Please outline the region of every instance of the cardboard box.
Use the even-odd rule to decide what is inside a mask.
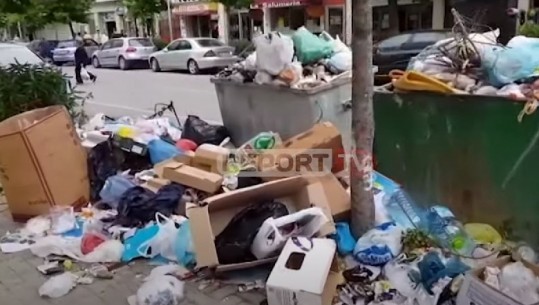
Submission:
[[[351,199],[350,194],[341,183],[333,173],[327,173],[326,175],[320,176],[306,176],[310,183],[314,183],[318,182],[322,183],[326,197],[329,198],[329,203],[331,214],[326,216],[332,216],[333,219],[338,221],[350,219],[351,203]]]
[[[473,270],[467,273],[462,285],[457,296],[456,305],[468,305],[472,304],[477,305],[523,305],[523,304],[515,300],[496,289],[486,284],[483,280],[483,275],[485,268],[478,268],[480,269]],[[513,261],[510,256],[506,256],[500,258],[493,263],[488,265],[491,267],[497,267],[501,269],[502,267]],[[534,272],[536,276],[539,276],[539,266],[530,263],[522,260],[523,264]],[[539,303],[535,303],[534,305],[539,305]]]
[[[226,167],[228,156],[230,151],[226,148],[210,144],[201,144],[196,150],[193,161],[192,166],[202,169],[206,171],[215,173],[223,175]]]
[[[35,216],[47,213],[52,205],[81,207],[89,202],[89,186],[87,156],[74,127],[71,118],[65,108],[58,106],[54,106],[26,112],[10,118],[0,123],[0,182],[4,189],[10,211],[14,219],[18,221],[24,221]]]
[[[183,163],[183,164],[191,166],[194,158],[195,153],[191,151],[186,151],[182,154],[174,157],[174,158],[167,160],[161,162],[155,165],[154,166],[154,170],[155,174],[159,177],[163,177],[163,171],[166,165],[172,162],[176,162]]]
[[[154,178],[147,181],[147,182],[141,185],[143,187],[150,190],[155,193],[156,193],[163,187],[171,183],[171,181],[166,179],[158,178]]]
[[[336,257],[336,245],[334,241],[330,239],[310,239],[300,237],[295,240],[289,239],[271,273],[267,281],[266,286],[268,305],[285,305],[294,304],[327,305],[331,305],[339,280],[339,272],[338,263]]]
[[[293,158],[299,163],[298,156],[305,155],[309,150],[320,149],[331,150],[333,163],[331,170],[334,174],[344,170],[344,163],[342,158],[338,157],[344,153],[341,135],[339,131],[334,125],[329,122],[325,122],[316,124],[310,129],[285,141],[282,146],[277,149],[264,151],[258,159],[258,166],[260,171],[279,171],[279,164],[267,165],[266,162],[272,155],[281,155],[284,150],[287,155],[293,154]],[[273,177],[267,179],[267,181],[272,181]]]
[[[186,186],[212,194],[221,189],[223,178],[221,175],[209,172],[178,162],[172,161],[163,166],[163,178]]]
[[[186,210],[187,216],[190,220],[192,237],[197,259],[197,267],[215,267],[217,271],[224,271],[248,268],[274,261],[275,258],[261,260],[230,265],[220,265],[214,242],[216,237],[222,232],[236,214],[253,203],[274,199],[287,205],[290,213],[310,207],[320,207],[326,214],[331,213],[329,207],[329,200],[325,194],[321,183],[311,183],[303,177],[298,176],[265,183],[250,187],[232,191],[207,198],[202,204],[188,204]],[[329,218],[327,225],[320,231],[320,235],[326,235],[335,233],[334,222]]]

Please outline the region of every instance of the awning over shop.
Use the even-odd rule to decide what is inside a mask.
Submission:
[[[254,0],[254,6],[257,8],[264,8],[262,7],[272,8],[285,7],[302,6],[312,4],[318,4],[322,1],[318,0]]]
[[[176,5],[173,9],[172,12],[177,15],[187,16],[202,15],[211,15],[217,13],[218,5],[216,2],[212,2],[208,3],[184,3]]]

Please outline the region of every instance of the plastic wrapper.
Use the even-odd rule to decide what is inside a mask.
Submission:
[[[184,283],[173,276],[167,275],[163,275],[161,276],[157,276],[151,277],[141,285],[137,292],[136,296],[137,304],[140,305],[179,305],[184,297]]]
[[[315,63],[322,59],[330,57],[333,53],[334,47],[332,43],[322,39],[317,36],[313,34],[303,26],[295,32],[292,38],[298,59],[298,60],[304,64],[310,64]]]
[[[129,189],[136,186],[136,184],[128,178],[122,175],[116,175],[108,178],[107,179],[100,193],[99,194],[103,202],[107,203],[113,208],[117,208],[118,203],[124,193]]]
[[[291,38],[276,32],[275,32],[264,35],[260,35],[252,40],[256,48],[256,65],[257,71],[266,73],[273,76],[277,75],[291,63],[294,55],[294,44]]]
[[[58,298],[68,294],[71,290],[75,288],[77,284],[77,276],[69,272],[68,272],[55,276],[51,278],[47,281],[39,288],[38,292],[41,297]]]
[[[156,213],[155,215],[159,230],[157,234],[154,238],[150,240],[148,245],[151,249],[151,257],[159,255],[171,261],[176,261],[177,259],[175,251],[175,243],[180,225],[175,222],[167,217],[160,213]]]
[[[331,237],[336,241],[338,253],[343,256],[347,255],[352,254],[355,246],[356,242],[351,232],[349,224],[345,222],[340,222],[335,224],[336,228],[336,234]]]
[[[348,50],[349,51],[346,51],[334,54],[328,61],[328,66],[330,70],[336,74],[339,74],[343,72],[350,71],[351,71],[352,67],[352,52]]]
[[[362,236],[358,240],[353,253],[354,257],[361,263],[374,266],[384,265],[400,253],[402,246],[401,241],[402,229],[394,223],[390,222],[378,226],[370,230]]]
[[[257,259],[262,259],[276,255],[284,246],[289,237],[298,236],[311,238],[329,221],[324,213],[320,208],[315,207],[299,211],[295,213],[277,218],[269,218],[265,220],[255,237],[251,246],[251,251]]]
[[[151,161],[154,165],[161,162],[172,158],[182,153],[175,145],[174,145],[160,139],[156,139],[151,141],[148,145],[148,149]]]
[[[51,208],[50,214],[52,226],[51,224],[51,230],[53,234],[62,234],[68,232],[76,227],[76,217],[74,211],[72,207],[63,207],[58,206]]]

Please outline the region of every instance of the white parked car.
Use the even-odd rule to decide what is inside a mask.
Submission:
[[[172,41],[169,45],[162,50],[152,54],[149,59],[152,70],[156,72],[163,70],[187,70],[192,74],[198,74],[201,70],[215,68],[223,68],[240,61],[240,58],[234,55],[234,47],[228,46],[216,39],[212,38],[184,38]]]

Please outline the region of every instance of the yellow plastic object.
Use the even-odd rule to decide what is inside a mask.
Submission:
[[[135,135],[135,133],[133,129],[129,127],[125,127],[125,126],[119,128],[117,133],[120,137],[127,138],[133,138]]]
[[[501,244],[503,239],[499,232],[490,225],[486,224],[478,223],[469,223],[464,226],[465,231],[467,232],[470,237],[480,244]]]
[[[434,78],[422,73],[414,71],[408,71],[403,73],[397,77],[393,79],[393,85],[396,89],[406,91],[427,91],[443,93],[455,93],[455,89],[448,85]]]

